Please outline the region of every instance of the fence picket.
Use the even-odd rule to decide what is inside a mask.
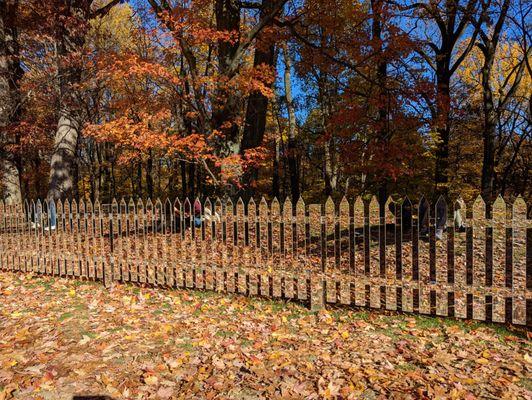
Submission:
[[[526,204],[520,195],[513,203],[512,222],[512,310],[512,320],[507,322],[524,325],[527,317],[526,312],[527,306],[526,302],[527,298],[527,283],[526,279],[527,267],[527,251],[531,250],[526,248],[531,245],[527,241],[527,232],[531,227],[530,220],[527,220],[527,208]]]
[[[473,279],[473,319],[485,320],[485,294],[486,270],[486,206],[484,201],[480,195],[474,200],[472,212],[473,212],[472,224],[473,228]]]
[[[491,281],[494,292],[491,297],[492,301],[492,320],[495,322],[505,322],[505,297],[501,292],[505,290],[506,254],[506,229],[507,211],[506,204],[503,198],[499,196],[494,203],[492,209],[491,222],[490,220],[492,243],[489,252],[489,257],[492,261],[492,274]]]

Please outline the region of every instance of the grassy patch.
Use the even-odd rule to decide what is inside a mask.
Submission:
[[[66,312],[59,316],[58,321],[60,321],[61,322],[71,318],[75,316],[74,315],[72,312]]]
[[[97,337],[97,334],[93,332],[89,331],[86,331],[84,330],[80,332],[81,337],[86,336],[92,339],[93,339]]]
[[[532,379],[530,378],[521,378],[516,384],[524,388],[529,391],[532,391]]]
[[[219,337],[228,338],[228,337],[232,337],[237,332],[225,330],[218,330],[215,335]]]

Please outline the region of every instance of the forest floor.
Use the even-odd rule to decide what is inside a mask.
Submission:
[[[333,308],[314,314],[302,305],[208,292],[179,290],[168,291],[120,285],[107,289],[96,283],[0,272],[0,399],[81,399],[96,395],[117,399],[195,399],[358,398],[368,399],[387,398],[532,398],[532,347],[524,332],[500,326],[427,317]]]

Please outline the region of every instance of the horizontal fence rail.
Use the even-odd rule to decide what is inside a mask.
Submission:
[[[301,198],[295,205],[288,200],[281,204],[276,198],[270,204],[263,198],[259,202],[225,199],[146,201],[121,200],[105,205],[88,201],[56,202],[34,201],[8,205],[0,202],[0,269],[96,280],[130,282],[168,287],[186,287],[303,300],[319,305],[325,302],[418,313],[509,323],[532,326],[532,223],[527,217],[527,206],[520,196],[510,205],[500,197],[489,207],[479,198],[467,206],[462,200],[448,201],[441,198],[432,205],[423,197],[415,204],[407,198],[382,204],[374,197],[365,202],[361,197],[349,202],[345,197],[338,204],[329,198],[325,204],[305,204]]]

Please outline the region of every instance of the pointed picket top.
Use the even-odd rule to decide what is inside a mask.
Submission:
[[[181,212],[183,204],[179,198],[175,198],[174,203],[173,201],[173,206],[175,210],[174,211],[176,210],[180,212]]]
[[[59,198],[56,203],[56,212],[58,215],[62,215],[64,212],[63,207],[64,209],[63,203]]]
[[[116,198],[113,198],[111,202],[110,212],[110,216],[117,215],[119,210],[118,206],[118,202],[117,202]]]
[[[401,200],[401,209],[402,213],[404,211],[410,210],[411,215],[412,213],[412,209],[413,205],[411,200],[410,200],[408,196],[407,196]]]
[[[349,211],[349,201],[348,201],[346,196],[344,195],[341,200],[340,203],[339,207],[341,211],[343,209]]]
[[[269,209],[268,204],[266,200],[263,195],[259,204],[259,217],[261,221],[267,221],[269,216]]]
[[[434,206],[434,215],[437,219],[439,216],[440,210],[445,210],[445,213],[448,214],[448,207],[447,202],[443,195],[440,195],[437,200]]]
[[[213,207],[212,211],[213,217],[215,222],[218,223],[220,222],[223,214],[222,213],[222,203],[220,198],[216,197],[213,201]]]
[[[521,195],[519,195],[515,200],[512,207],[512,216],[514,221],[523,221],[527,219],[527,207],[526,203]]]
[[[494,202],[492,208],[492,216],[493,220],[499,221],[503,221],[506,220],[507,212],[506,203],[501,195],[499,195]]]
[[[280,208],[280,204],[277,198],[278,197],[274,197],[271,203],[271,213],[272,217],[278,218],[279,217],[281,212]],[[274,222],[278,222],[276,221],[271,221]]]
[[[72,213],[71,208],[70,201],[67,199],[65,199],[63,203],[63,210],[64,214],[68,215]],[[98,206],[99,209],[99,202],[97,202]]]
[[[136,213],[136,209],[134,200],[132,199],[134,198],[130,198],[128,202],[127,203],[127,213],[131,213],[132,214]]]
[[[49,211],[53,209],[54,210],[55,210],[56,215],[57,213],[56,205],[54,199],[50,199],[50,201],[49,201],[47,206]],[[50,216],[49,217],[50,219]]]
[[[481,220],[485,219],[486,213],[486,205],[481,195],[478,195],[474,202],[472,207],[473,217],[474,219]]]
[[[173,219],[174,213],[172,203],[170,199],[171,198],[166,198],[165,202],[164,203],[164,208],[166,216],[171,220]]]
[[[204,210],[206,213],[208,209],[211,213],[213,212],[213,208],[211,200],[207,197],[204,202]]]
[[[324,205],[325,207],[326,212],[330,212],[332,209],[333,213],[335,209],[335,204],[331,196],[328,196],[328,197],[326,200]]]
[[[149,212],[153,210],[153,204],[151,198],[148,198],[146,202],[145,207],[146,211]]]
[[[226,215],[228,216],[233,215],[234,211],[234,206],[233,202],[231,198],[227,198],[225,203]]]
[[[165,218],[163,207],[163,204],[159,197],[155,201],[154,207],[155,211],[154,215],[153,215],[156,220],[159,219],[157,220],[163,221]]]
[[[138,198],[136,205],[136,210],[138,214],[142,214],[144,211],[144,204],[141,198]]]
[[[257,206],[253,197],[251,197],[248,203],[247,207],[247,211],[248,221],[253,222],[255,222],[257,217]],[[255,228],[250,225],[250,229],[254,229]]]
[[[343,196],[339,204],[339,210],[338,208],[339,215],[340,231],[343,232],[347,232],[350,221],[350,205],[348,200],[347,200],[346,196]],[[343,235],[343,233],[340,234]]]
[[[86,206],[86,210],[88,214],[92,214],[93,212],[93,204],[90,198],[87,201]],[[63,208],[64,210],[64,207]]]
[[[422,204],[425,204],[429,210],[430,208],[430,203],[426,197],[425,195],[421,195],[421,196],[418,202],[418,209],[420,208]]]
[[[384,208],[385,224],[394,224],[396,216],[400,217],[401,213],[399,212],[400,210],[400,203],[393,200],[392,196],[388,197],[385,203],[384,204]]]
[[[283,204],[283,214],[284,220],[288,222],[291,221],[293,214],[294,211],[292,203],[289,197],[286,197],[286,198]]]
[[[299,197],[298,202],[297,200],[296,206],[295,213],[296,211],[296,216],[300,222],[303,222],[305,218],[306,210],[306,206],[304,201],[302,197]]]
[[[414,208],[412,202],[408,196],[402,199],[400,205],[397,209],[400,213],[401,224],[403,228],[402,227],[402,231],[405,232],[411,229],[413,222]],[[408,218],[403,218],[406,216]]]
[[[25,215],[28,216],[29,216],[31,212],[30,205],[27,199],[25,199],[24,202],[24,207]],[[0,214],[2,211],[2,204],[0,199]]]
[[[71,212],[74,215],[78,213],[78,205],[76,199],[72,199],[70,206]]]
[[[122,215],[126,215],[127,213],[127,204],[124,198],[122,197],[120,201],[119,206],[120,214]]]
[[[374,195],[373,195],[369,203],[369,214],[368,216],[370,225],[378,225],[380,222],[380,207],[379,202],[376,196]]]
[[[183,212],[186,214],[191,215],[191,209],[192,211],[191,203],[188,197],[184,199],[183,206]]]
[[[236,207],[235,213],[242,218],[240,221],[243,222],[243,218],[245,209],[245,206],[243,201],[241,197],[237,198]]]
[[[101,213],[101,204],[98,198],[93,205],[94,213],[97,214],[97,215]]]

